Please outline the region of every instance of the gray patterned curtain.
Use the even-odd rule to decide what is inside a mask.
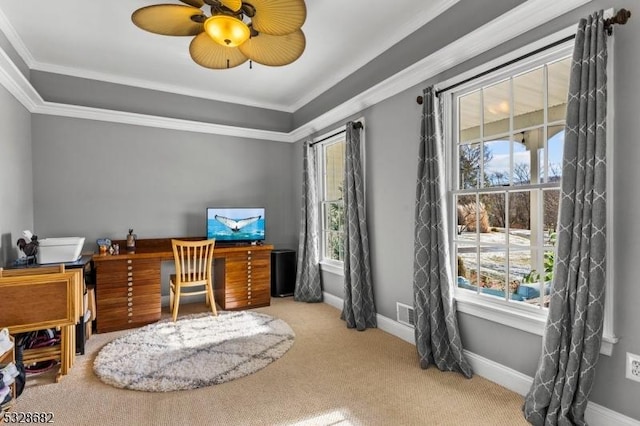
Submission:
[[[294,300],[305,302],[322,302],[322,289],[320,272],[319,268],[318,203],[315,148],[306,142],[303,148],[303,178],[302,205],[300,229],[297,268],[294,295]]]
[[[535,425],[585,425],[584,416],[600,350],[603,326],[605,288],[606,236],[605,222],[606,198],[606,69],[607,55],[603,13],[599,12],[579,22],[575,43],[569,89],[566,123],[561,196],[555,269],[548,316],[541,357],[532,387],[525,399],[523,410],[526,420]]]
[[[416,318],[415,333],[416,345],[422,369],[434,363],[441,371],[458,371],[468,378],[472,377],[473,371],[464,356],[458,328],[455,305],[450,295],[452,278],[447,235],[447,220],[444,184],[444,161],[440,107],[432,86],[424,91],[424,96],[419,154],[415,213],[414,270],[413,288],[414,296],[414,307]]]
[[[356,328],[361,331],[367,328],[377,327],[376,311],[374,302],[367,225],[365,212],[364,185],[361,152],[361,125],[348,122],[346,126],[346,150],[345,173],[343,197],[345,216],[344,254],[344,283],[345,291],[344,306],[341,318],[345,320],[348,328]]]

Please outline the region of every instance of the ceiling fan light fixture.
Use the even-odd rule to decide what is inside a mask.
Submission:
[[[232,16],[223,14],[218,14],[210,17],[205,21],[204,26],[205,32],[217,43],[223,46],[232,47],[236,47],[242,44],[249,39],[251,33],[249,27],[242,21]]]

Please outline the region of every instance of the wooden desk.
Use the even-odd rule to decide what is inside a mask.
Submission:
[[[126,241],[112,241],[121,245],[120,255],[99,254],[93,256],[96,275],[97,333],[106,332],[142,326],[159,320],[161,315],[161,262],[174,260],[171,244],[171,238],[137,239],[135,252],[126,252]],[[214,251],[214,294],[216,303],[224,310],[236,310],[270,305],[270,255],[273,245],[263,245],[221,246],[217,242]],[[178,239],[191,240],[198,240],[203,238],[191,237]]]

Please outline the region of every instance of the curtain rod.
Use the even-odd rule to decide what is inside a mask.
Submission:
[[[324,141],[329,139],[333,137],[346,132],[346,126],[345,129],[336,132],[319,140],[309,144],[309,146],[313,146]],[[354,130],[355,129],[359,129],[363,128],[363,124],[361,122],[357,121],[353,123]]]
[[[484,76],[520,61],[576,38],[574,34],[554,42],[528,53],[487,70],[444,88],[436,91],[436,96],[443,92],[445,92],[473,80]],[[631,12],[625,9],[621,9],[612,17],[604,20],[604,27],[610,36],[614,25],[615,24],[625,25],[631,16]],[[416,102],[421,105],[424,101],[423,96],[418,96]]]

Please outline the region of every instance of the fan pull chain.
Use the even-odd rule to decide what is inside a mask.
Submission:
[[[252,69],[252,60],[249,61],[250,65],[250,69]]]
[[[231,60],[227,59],[227,69],[231,68],[230,67],[230,61]]]

